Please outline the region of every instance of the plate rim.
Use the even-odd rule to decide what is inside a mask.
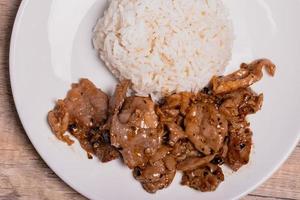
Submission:
[[[15,51],[17,44],[17,39],[20,25],[22,21],[22,17],[26,9],[26,7],[30,2],[32,0],[23,0],[20,5],[18,9],[17,14],[15,18],[11,34],[9,53],[9,65],[8,70],[9,68],[10,84],[14,103],[18,116],[19,120],[20,120],[26,134],[34,148],[36,150],[40,157],[55,174],[65,183],[69,186],[75,191],[87,198],[90,198],[90,195],[86,193],[79,188],[74,184],[66,177],[62,174],[58,174],[56,168],[49,160],[44,154],[42,149],[34,141],[25,123],[20,114],[20,102],[17,97],[16,90],[15,88],[17,87],[15,81],[14,70],[16,70],[16,65],[15,67],[14,61],[16,58]],[[297,134],[297,137],[293,144],[291,145],[277,164],[273,166],[271,170],[255,184],[254,184],[246,190],[238,195],[237,195],[232,199],[239,199],[249,194],[260,186],[272,176],[286,161],[290,156],[296,147],[300,140],[300,129]]]
[[[47,157],[43,155],[43,153],[41,149],[34,141],[29,133],[30,132],[26,126],[26,124],[22,118],[20,114],[20,104],[18,100],[17,100],[14,81],[14,69],[16,69],[15,65],[14,64],[15,56],[14,51],[15,53],[15,48],[17,44],[17,37],[22,16],[25,11],[27,5],[32,0],[22,0],[19,6],[14,22],[11,34],[9,53],[9,68],[10,84],[14,103],[18,116],[19,119],[26,134],[30,141],[30,142],[40,157],[46,164],[52,172],[54,172],[59,179],[81,195],[87,198],[91,195],[85,193],[79,188],[78,188],[62,174],[57,173],[56,167],[51,164],[51,163]]]

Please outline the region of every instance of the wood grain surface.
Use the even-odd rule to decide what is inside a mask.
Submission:
[[[34,149],[27,137],[22,127],[15,109],[10,86],[9,73],[9,53],[10,37],[16,13],[22,0],[0,0],[0,200],[28,199],[52,199],[67,200],[72,199],[77,200],[85,198],[72,189],[56,176],[54,172],[50,169],[46,165]],[[257,189],[242,199],[249,200],[264,200],[273,199],[296,200],[300,200],[300,175],[299,171],[300,165],[300,145],[298,145],[291,156],[281,168],[270,179]]]

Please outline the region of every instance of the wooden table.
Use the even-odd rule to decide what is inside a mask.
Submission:
[[[23,129],[15,109],[10,86],[8,57],[9,59],[9,44],[12,27],[17,10],[20,4],[21,0],[0,0],[0,199],[6,200],[17,199],[58,199],[62,200],[67,199],[86,199],[68,186],[54,174],[43,161],[32,146]],[[300,200],[300,174],[298,170],[300,167],[300,143],[296,148],[291,156],[276,174],[260,187],[242,199],[249,200],[255,199],[262,200],[275,199],[296,200]]]

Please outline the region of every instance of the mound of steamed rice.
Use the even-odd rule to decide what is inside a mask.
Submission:
[[[95,47],[99,52],[101,58],[113,74],[120,79],[130,79],[133,84],[133,88],[138,95],[145,96],[151,95],[155,99],[174,92],[187,91],[197,91],[206,86],[213,75],[219,75],[223,73],[227,64],[231,58],[231,51],[233,40],[233,32],[231,22],[228,18],[226,9],[221,0],[111,0],[109,6],[104,15],[98,22],[95,28],[93,42]]]

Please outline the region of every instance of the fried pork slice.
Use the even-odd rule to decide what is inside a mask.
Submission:
[[[155,105],[153,101],[149,98],[143,97],[127,97],[122,107],[122,108],[119,112],[114,114],[112,118],[110,128],[110,132],[111,144],[120,150],[125,164],[131,169],[138,166],[143,166],[148,162],[148,158],[152,156],[160,147],[162,142],[163,128],[159,124],[158,117],[155,112]]]
[[[250,86],[254,83],[260,80],[263,76],[262,69],[265,68],[268,74],[272,76],[274,76],[276,69],[276,67],[270,60],[266,59],[260,59],[248,64],[244,64],[246,63],[241,64],[240,69],[233,73],[228,75],[219,77],[215,76],[213,77],[211,81],[212,89],[214,94],[222,94],[237,90],[238,89],[242,88],[246,88]]]
[[[164,110],[165,109],[171,110],[173,109],[177,109],[179,110],[181,114],[185,115],[187,110],[191,103],[194,99],[194,93],[188,92],[182,92],[180,93],[174,94],[167,97],[166,97],[164,105],[162,106]]]
[[[249,160],[252,144],[252,132],[250,129],[250,125],[246,119],[247,115],[255,113],[261,109],[263,98],[262,94],[258,95],[253,91],[249,88],[244,88],[222,95],[217,96],[222,100],[219,109],[221,113],[225,116],[229,124],[228,127],[228,142],[224,149],[226,149],[226,154],[225,161],[233,170],[237,171],[241,167],[249,162]]]
[[[105,163],[118,158],[119,156],[120,158],[120,154],[118,150],[110,144],[110,137],[109,132],[105,131],[107,130],[101,130],[98,129],[94,130],[90,130],[89,135],[88,142],[91,146],[92,148],[92,152],[100,161]]]
[[[81,130],[84,129],[84,131],[93,127],[99,127],[104,123],[107,118],[108,104],[108,98],[106,94],[99,89],[97,89],[93,83],[86,79],[81,79],[79,84],[73,84],[72,89],[68,92],[67,97],[63,100],[58,100],[58,101],[54,109],[48,113],[48,120],[49,124],[53,131],[60,140],[66,141],[64,134],[68,129],[69,126],[71,125]]]
[[[170,152],[170,148],[165,146],[160,146],[162,147],[158,150],[144,167],[136,167],[133,171],[133,175],[142,185],[145,190],[150,193],[154,193],[158,190],[165,188],[169,186],[173,180],[176,173],[176,161],[174,157]]]
[[[100,127],[104,124],[107,119],[108,111],[108,98],[106,94],[99,89],[96,88],[94,84],[87,79],[81,79],[78,84],[73,84],[71,89],[64,100],[58,100],[58,101],[54,109],[48,113],[48,122],[52,130],[59,139],[71,145],[74,141],[64,134],[68,131],[79,140],[82,147],[89,153],[94,153],[99,151],[99,146],[95,149],[91,140],[95,135],[93,130],[100,130]],[[98,131],[97,134],[98,140],[96,144],[101,146],[101,156],[99,156],[100,160],[107,161],[118,157],[118,152],[107,143],[100,139],[103,133]],[[105,151],[109,155],[103,155]],[[97,155],[100,155],[98,152]]]
[[[205,155],[210,155],[215,153],[219,151],[223,145],[225,137],[227,136],[228,130],[228,126],[227,121],[223,115],[219,112],[214,103],[205,102],[199,102],[192,105],[189,109],[184,121],[185,133],[190,141],[192,142],[196,149]]]
[[[118,84],[114,92],[114,94],[111,98],[109,102],[109,111],[110,115],[112,115],[120,110],[122,105],[123,105],[124,101],[126,97],[127,92],[131,85],[131,81],[126,79],[124,80],[123,80],[119,83]]]
[[[177,168],[179,170],[184,171],[188,171],[193,170],[197,168],[207,164],[211,162],[214,159],[215,155],[208,155],[210,156],[198,157],[191,157],[187,158],[184,160],[178,163]]]
[[[239,120],[234,122],[232,121],[229,127],[229,137],[228,148],[227,157],[225,158],[225,162],[229,167],[235,171],[236,171],[244,165],[246,165],[249,161],[252,145],[252,132],[250,129],[249,124],[247,121],[243,120]]]
[[[263,100],[263,94],[257,94],[250,88],[244,88],[222,95],[217,96],[220,98],[222,103],[220,104],[219,108],[220,112],[224,114],[229,120],[234,117],[244,117],[250,114],[253,114],[260,110],[262,106]]]
[[[182,185],[186,185],[197,190],[199,190],[203,192],[214,191],[224,179],[224,176],[221,168],[217,165],[212,164],[208,164],[199,167],[193,170],[187,171],[184,172],[181,183]]]
[[[178,141],[172,148],[171,152],[175,157],[177,162],[180,162],[186,160],[187,158],[199,156],[200,157],[204,155],[198,151],[191,142],[187,139],[185,139]]]
[[[159,107],[156,108],[156,111],[159,117],[160,123],[162,124],[167,128],[168,132],[168,143],[170,146],[174,146],[178,141],[187,137],[185,133],[183,128],[184,118],[188,109],[193,101],[195,100],[195,94],[190,92],[180,92],[182,93],[174,94],[169,96],[164,99],[164,103]]]

